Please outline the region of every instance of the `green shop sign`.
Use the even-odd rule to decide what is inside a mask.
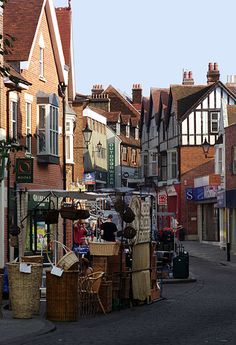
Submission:
[[[115,183],[115,145],[114,143],[110,143],[108,146],[108,186],[113,187],[114,187]]]
[[[19,183],[33,183],[33,158],[16,158],[16,182]]]

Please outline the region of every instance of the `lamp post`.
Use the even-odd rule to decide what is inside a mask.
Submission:
[[[81,148],[85,148],[87,149],[91,139],[92,134],[92,130],[88,127],[88,124],[86,124],[86,126],[82,131],[84,139],[85,145],[85,147],[81,147]],[[100,143],[99,141],[100,145],[103,145]]]
[[[94,172],[95,184],[95,188],[93,189],[96,189],[96,165],[95,156],[96,152],[100,153],[102,149],[102,142],[101,144],[100,139],[98,143],[96,146],[97,146],[97,150],[95,150],[93,151],[94,155]]]

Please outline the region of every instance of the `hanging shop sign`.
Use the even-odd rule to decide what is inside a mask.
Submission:
[[[94,185],[95,183],[95,172],[91,172],[87,173],[84,173],[83,176],[83,181],[85,185]]]
[[[115,145],[114,143],[110,143],[108,146],[108,186],[113,187],[115,184]]]
[[[33,183],[33,158],[16,158],[16,182],[19,183]]]
[[[158,193],[158,205],[167,205],[167,195],[168,194],[162,192]]]

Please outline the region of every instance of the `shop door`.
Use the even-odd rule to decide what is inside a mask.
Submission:
[[[27,236],[26,250],[33,253],[41,253],[42,249],[45,248],[50,241],[50,226],[43,221],[42,218],[40,210],[35,210],[37,211],[32,211],[31,210],[29,219],[30,219],[28,227]]]
[[[213,202],[212,204],[206,204],[202,205],[202,232],[203,230],[202,237],[203,241],[210,241],[215,242],[219,241],[219,221],[218,208],[214,207],[214,206]]]

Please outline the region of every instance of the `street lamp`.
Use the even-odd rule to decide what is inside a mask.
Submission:
[[[202,146],[203,151],[205,156],[205,158],[209,158],[208,155],[209,150],[210,146],[210,144],[206,139],[205,137],[204,141],[201,146]]]
[[[101,152],[102,147],[102,143],[99,141],[97,145],[98,152]]]
[[[82,131],[84,139],[84,140],[86,147],[84,148],[88,148],[88,145],[91,139],[92,134],[92,130],[88,127],[88,124],[86,124],[86,126]],[[99,141],[100,145],[102,144]]]

